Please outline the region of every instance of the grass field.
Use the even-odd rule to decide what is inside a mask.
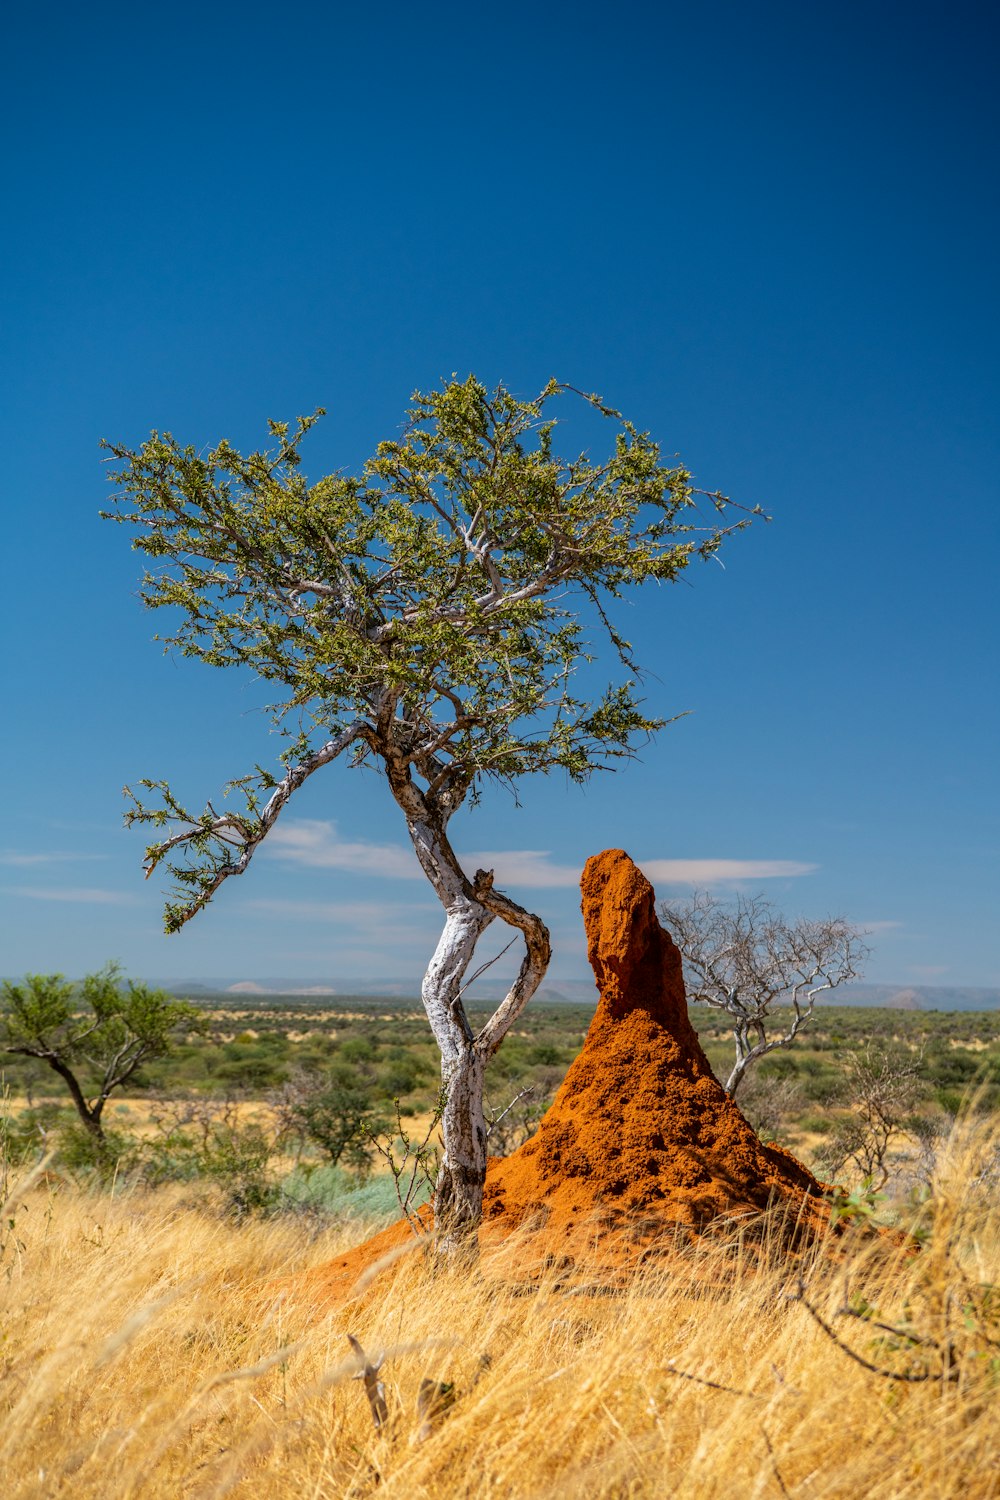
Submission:
[[[418,1253],[401,1258],[345,1305],[325,1311],[298,1279],[364,1233],[362,1224],[315,1234],[299,1219],[233,1222],[186,1202],[181,1189],[93,1193],[48,1180],[13,1192],[4,1211],[0,1288],[0,1466],[5,1500],[45,1497],[324,1497],[383,1495],[406,1497],[782,1497],[987,1497],[1000,1493],[997,1392],[1000,1385],[1000,1250],[995,1135],[981,1116],[960,1129],[939,1158],[931,1196],[922,1208],[925,1248],[916,1256],[849,1229],[834,1257],[758,1265],[740,1252],[738,1239],[694,1250],[613,1295],[568,1295],[554,1282],[527,1292],[510,1257],[502,1270],[435,1272]],[[369,1351],[383,1350],[389,1425],[376,1432],[346,1339],[349,1332]],[[426,1420],[417,1410],[421,1380],[449,1383],[448,1408]],[[797,1297],[801,1275],[809,1302],[831,1327],[832,1338]]]

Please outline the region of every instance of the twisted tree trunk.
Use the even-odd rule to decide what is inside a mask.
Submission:
[[[445,911],[444,926],[422,983],[422,1002],[441,1055],[443,1155],[435,1188],[434,1207],[438,1243],[444,1255],[475,1253],[487,1159],[487,1135],[483,1107],[486,1067],[512,1024],[534,994],[547,969],[550,956],[549,934],[542,921],[493,888],[493,872],[477,871],[470,881],[448,839],[447,824],[464,799],[464,787],[441,777],[436,792],[432,784],[437,767],[431,756],[420,769],[432,783],[425,791],[412,778],[409,757],[389,732],[383,732],[376,747],[384,759],[390,787],[403,814],[419,863]],[[524,934],[525,951],[518,975],[500,1005],[478,1034],[474,1033],[461,998],[480,937],[497,917]]]
[[[483,1108],[486,1067],[515,1019],[534,994],[547,968],[550,952],[548,932],[541,920],[492,888],[492,872],[478,871],[472,883],[463,871],[447,837],[445,811],[429,808],[424,796],[411,787],[420,803],[409,796],[407,825],[420,862],[445,908],[445,924],[422,984],[422,1002],[441,1054],[443,1155],[436,1184],[433,1209],[442,1253],[473,1252],[481,1213],[487,1158],[487,1133]],[[472,1029],[461,997],[480,937],[497,916],[525,934],[525,956],[518,975],[508,994],[477,1036]]]

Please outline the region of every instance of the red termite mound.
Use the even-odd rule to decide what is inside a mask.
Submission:
[[[687,1013],[680,952],[656,918],[653,888],[624,851],[611,849],[588,860],[582,877],[583,915],[600,1000],[581,1053],[571,1067],[536,1135],[509,1158],[490,1163],[483,1214],[487,1227],[510,1227],[542,1218],[546,1242],[578,1238],[573,1229],[585,1219],[634,1224],[644,1237],[671,1222],[697,1232],[722,1215],[782,1205],[792,1222],[817,1223],[822,1185],[787,1152],[763,1144],[713,1075]]]
[[[611,1272],[623,1271],[653,1250],[669,1253],[676,1233],[695,1236],[712,1224],[778,1207],[790,1239],[825,1226],[824,1187],[786,1151],[764,1146],[713,1075],[687,1014],[680,952],[656,919],[653,887],[623,850],[609,850],[588,860],[582,878],[583,914],[600,1000],[581,1052],[570,1068],[536,1135],[510,1157],[490,1161],[485,1184],[482,1247],[491,1253],[511,1244],[522,1269],[553,1261]],[[339,1300],[368,1266],[409,1242],[409,1227],[399,1222],[307,1278],[329,1300]]]

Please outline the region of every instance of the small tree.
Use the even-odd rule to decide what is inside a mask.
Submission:
[[[713,556],[727,533],[748,524],[747,514],[723,527],[726,497],[710,495],[708,522],[692,514],[696,494],[686,469],[662,464],[656,443],[592,395],[582,399],[616,428],[613,449],[603,462],[557,457],[547,405],[570,389],[552,382],[531,402],[470,379],[415,398],[402,439],[383,442],[357,478],[337,473],[310,486],[299,472],[299,445],[318,416],[268,425],[277,448],[243,457],[224,441],[205,455],[156,433],[138,451],[112,444],[120,488],[110,517],[139,529],[134,546],[152,560],[140,593],[149,608],[172,607],[181,617],[166,643],[214,667],[245,667],[275,686],[274,723],[289,737],[280,776],[260,767],[227,787],[244,801],[240,811],[191,813],[162,780],[140,783],[158,796],[151,806],[135,797],[128,818],[160,831],[147,851],[147,876],[166,858],[177,890],[166,909],[166,930],[175,931],[206,906],[228,877],[242,873],[296,790],[339,757],[378,768],[405,821],[417,860],[445,910],[444,928],[423,980],[422,999],[442,1058],[444,1151],[434,1207],[447,1249],[478,1225],[486,1160],[484,1069],[546,972],[551,944],[543,921],[495,888],[492,871],[465,871],[448,837],[452,815],[493,781],[514,789],[523,774],[561,770],[577,782],[625,757],[664,721],[642,712],[630,649],[609,620],[605,604],[635,584],[674,581],[694,558]],[[521,934],[525,950],[518,975],[492,1017],[475,1033],[461,999],[478,941],[496,918]],[[577,673],[590,660],[580,610],[605,632],[629,676],[594,699],[586,696]]]
[[[40,1059],[64,1081],[82,1124],[100,1149],[104,1147],[103,1109],[113,1091],[125,1085],[144,1063],[165,1055],[178,1028],[199,1022],[199,1014],[194,1006],[141,984],[122,982],[119,966],[112,963],[73,986],[60,975],[28,975],[22,984],[3,983],[0,1013],[0,1051]]]
[[[859,931],[842,918],[789,922],[764,897],[739,897],[730,905],[704,891],[685,903],[661,903],[661,916],[682,954],[688,998],[724,1011],[732,1018],[736,1059],[725,1086],[729,1095],[735,1095],[750,1065],[776,1048],[787,1047],[810,1020],[820,995],[859,975],[868,950]]]
[[[851,1164],[872,1192],[881,1192],[890,1178],[890,1147],[899,1134],[908,1135],[908,1119],[927,1093],[927,1086],[921,1075],[923,1052],[915,1053],[884,1036],[870,1036],[859,1049],[839,1058],[845,1074],[840,1100],[848,1112],[838,1121],[822,1152],[822,1166],[834,1176]]]
[[[313,1074],[301,1073],[286,1084],[281,1091],[272,1096],[272,1104],[282,1135],[293,1135],[306,1139],[320,1149],[334,1167],[341,1163],[361,1173],[368,1172],[372,1152],[371,1137],[378,1136],[388,1129],[390,1122],[387,1114],[379,1108],[363,1081],[353,1085],[336,1079],[321,1079]]]

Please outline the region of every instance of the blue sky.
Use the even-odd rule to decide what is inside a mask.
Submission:
[[[676,588],[637,598],[620,616],[644,663],[651,710],[689,712],[622,772],[577,790],[554,778],[523,787],[520,810],[499,792],[452,827],[459,848],[492,857],[511,894],[543,913],[554,931],[554,978],[586,976],[575,881],[585,856],[609,845],[626,847],[667,895],[700,881],[764,891],[793,914],[842,913],[873,930],[872,981],[1000,985],[997,633],[997,22],[970,4],[414,7],[390,2],[366,11],[337,5],[22,8],[5,26],[2,281],[4,816],[0,832],[1,972],[81,971],[116,955],[137,975],[226,977],[416,975],[434,943],[438,914],[407,853],[398,813],[375,777],[336,766],[312,778],[249,873],[176,938],[161,935],[159,881],[142,882],[142,834],[121,828],[123,782],[164,775],[193,803],[275,752],[253,683],[163,656],[134,593],[140,568],[123,531],[98,521],[105,490],[99,438],[139,442],[153,425],[194,443],[258,444],[267,418],[329,408],[303,451],[308,475],[355,467],[399,424],[409,394],[457,371],[531,394],[551,375],[604,395],[681,456],[702,482],[774,515]]]

